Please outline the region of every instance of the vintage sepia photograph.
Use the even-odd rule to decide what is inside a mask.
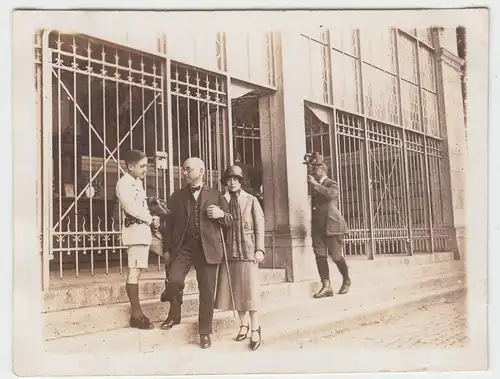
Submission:
[[[488,11],[463,9],[454,11],[278,12],[14,11],[14,145],[22,159],[15,160],[15,215],[32,214],[15,241],[14,304],[14,372],[20,375],[160,375],[487,370],[486,293],[486,239],[469,252],[470,241],[486,237],[470,234],[470,197],[482,202],[484,189],[471,193],[470,175],[470,108],[487,109],[487,66],[471,64],[488,55]],[[486,128],[486,114],[472,128]]]

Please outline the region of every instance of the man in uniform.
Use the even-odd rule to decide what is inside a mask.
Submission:
[[[339,189],[337,183],[326,175],[328,168],[322,156],[315,152],[306,163],[310,167],[310,172],[308,176],[308,182],[310,186],[312,199],[312,232],[313,248],[317,266],[322,285],[321,289],[313,297],[320,298],[333,296],[329,274],[328,255],[331,256],[343,278],[339,294],[343,294],[347,293],[350,287],[351,283],[345,258],[342,253],[344,238],[348,231],[346,223],[339,209]]]
[[[162,300],[171,302],[168,316],[161,326],[164,330],[169,329],[180,323],[181,317],[182,292],[184,287],[185,278],[192,266],[195,268],[199,292],[199,326],[200,344],[202,348],[209,348],[211,344],[210,335],[212,331],[216,278],[218,267],[223,258],[223,241],[221,235],[221,228],[227,229],[233,221],[227,201],[219,191],[208,187],[203,181],[205,166],[201,159],[192,157],[186,160],[183,165],[183,175],[187,185],[173,193],[168,204],[170,212],[168,216],[163,236],[163,244],[164,256],[171,256],[171,262],[167,267],[165,292],[161,295]]]

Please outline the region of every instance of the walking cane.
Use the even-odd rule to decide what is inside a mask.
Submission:
[[[221,240],[223,248],[224,262],[226,267],[226,271],[228,278],[229,288],[231,299],[233,311],[233,315],[236,319],[236,310],[234,297],[234,293],[233,293],[231,280],[228,263],[228,258],[227,258],[225,242],[223,233],[222,228],[219,228],[220,232]]]

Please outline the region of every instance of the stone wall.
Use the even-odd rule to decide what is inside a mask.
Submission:
[[[466,208],[465,203],[466,199],[465,186],[466,177],[465,168],[467,153],[466,131],[462,95],[462,78],[464,61],[456,55],[456,48],[452,51],[441,45],[439,51],[438,78],[442,93],[440,101],[442,122],[445,145],[445,185],[444,200],[448,203],[447,222],[452,240],[452,246],[460,259],[465,259],[466,251]],[[446,30],[441,30],[440,37],[446,36]]]

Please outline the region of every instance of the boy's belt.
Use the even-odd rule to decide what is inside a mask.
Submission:
[[[126,214],[125,213],[124,225],[125,227],[129,227],[134,224],[142,224],[145,223],[141,220],[130,215]]]

